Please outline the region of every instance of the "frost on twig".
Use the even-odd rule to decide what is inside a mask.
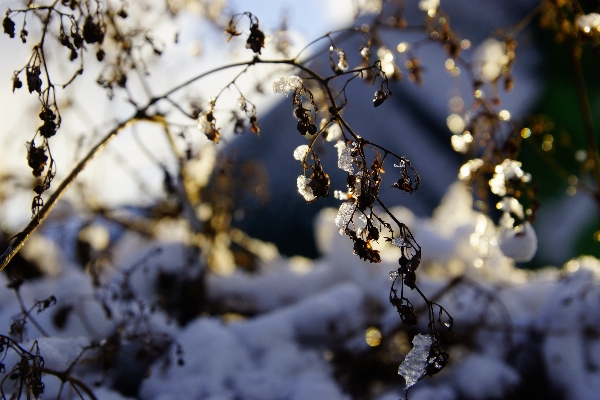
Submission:
[[[309,150],[309,146],[307,145],[300,145],[295,149],[293,154],[294,158],[295,159],[299,161],[303,161],[307,154]]]
[[[357,205],[353,202],[345,202],[341,204],[341,205],[338,211],[335,221],[336,225],[339,229],[341,234],[343,235],[346,228],[349,223],[352,219],[352,217],[357,207]]]
[[[298,191],[304,198],[306,202],[313,202],[318,197],[314,195],[313,190],[309,185],[312,180],[303,175],[299,175],[297,179],[297,185]]]
[[[275,93],[283,93],[287,95],[292,91],[297,89],[302,86],[302,80],[300,77],[292,75],[287,77],[282,77],[275,81],[272,86]]]
[[[405,380],[407,389],[417,383],[420,379],[426,375],[427,371],[428,359],[433,340],[432,336],[418,334],[413,339],[413,348],[407,355],[404,361],[400,364],[398,372]]]
[[[343,170],[351,174],[354,174],[353,160],[350,149],[346,145],[343,141],[339,140],[335,146],[338,151],[338,167]]]

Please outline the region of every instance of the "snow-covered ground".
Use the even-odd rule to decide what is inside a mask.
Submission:
[[[169,272],[193,280],[199,272],[197,263],[186,261],[186,245],[179,240],[147,242],[128,232],[115,243],[110,256],[118,267],[98,274],[100,285],[65,256],[55,243],[41,237],[30,243],[49,249],[42,257],[56,266],[51,277],[24,283],[19,291],[26,307],[53,294],[58,303],[32,315],[48,336],[44,336],[27,320],[22,348],[30,349],[35,339],[48,370],[63,371],[80,356],[71,374],[91,386],[99,399],[124,399],[116,390],[125,376],[133,386],[143,376],[136,396],[143,399],[352,399],[341,376],[347,368],[335,359],[343,354],[364,361],[368,354],[378,354],[376,362],[389,370],[362,390],[366,398],[396,399],[405,397],[403,377],[391,378],[411,347],[412,335],[427,333],[427,315],[420,313],[417,328],[407,329],[388,300],[390,271],[397,268],[398,249],[388,244],[381,246],[383,263],[367,264],[352,254],[351,241],[339,234],[334,222],[336,209],[325,209],[314,223],[322,257],[314,261],[297,257],[279,257],[265,244],[264,259],[255,273],[239,272],[226,276],[210,273],[206,277],[207,303],[223,305],[229,312],[199,314],[181,327],[160,305],[159,281]],[[600,388],[600,343],[597,322],[600,318],[600,260],[582,256],[561,267],[532,272],[516,269],[512,260],[503,255],[498,244],[499,233],[487,217],[470,209],[469,192],[457,181],[430,218],[418,218],[406,209],[393,210],[410,225],[425,255],[417,280],[424,293],[445,307],[454,318],[455,334],[443,336],[442,346],[450,355],[450,364],[437,376],[421,380],[409,391],[410,399],[509,398],[537,386],[531,379],[543,380],[543,391],[528,398],[595,399]],[[130,353],[163,340],[171,343],[150,365],[141,365]],[[0,320],[7,321],[19,316],[19,303],[11,290],[1,290]],[[115,337],[121,338],[113,356],[121,360],[102,375],[100,356]],[[44,373],[45,398],[55,398],[61,381]],[[18,360],[15,353],[5,349],[4,367],[8,372]],[[60,324],[57,315],[68,306],[71,311]],[[409,296],[417,310],[423,309],[418,296]],[[63,388],[63,399],[75,396],[73,389]],[[2,388],[8,394],[13,381],[4,380]],[[92,345],[96,347],[79,356],[80,349]],[[24,254],[36,258],[33,246]],[[9,335],[6,325],[1,334]]]

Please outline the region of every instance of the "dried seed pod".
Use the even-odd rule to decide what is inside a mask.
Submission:
[[[48,158],[45,152],[44,147],[36,147],[34,142],[26,142],[27,150],[27,158],[28,164],[32,169],[32,174],[37,177],[41,176]]]
[[[27,83],[29,92],[37,91],[39,95],[41,93],[42,81],[40,77],[41,71],[39,66],[30,66],[32,67],[27,67],[26,72]]]
[[[14,38],[15,36],[15,25],[14,21],[11,20],[7,14],[3,20],[3,24],[4,32],[5,33],[11,37],[9,38]]]
[[[258,23],[252,23],[250,30],[250,34],[247,40],[246,48],[251,49],[254,53],[261,54],[261,49],[265,47],[265,35],[259,28]]]

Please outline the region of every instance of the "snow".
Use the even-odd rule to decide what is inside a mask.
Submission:
[[[243,305],[250,316],[229,320],[201,314],[182,327],[170,322],[162,310],[146,315],[147,331],[168,334],[182,347],[184,364],[178,366],[176,346],[169,347],[170,362],[161,356],[149,366],[148,378],[143,380],[137,396],[146,399],[208,398],[280,399],[350,399],[335,378],[330,348],[342,348],[356,355],[369,350],[363,332],[376,325],[384,338],[401,327],[397,312],[389,304],[390,270],[395,271],[400,249],[389,242],[376,243],[382,254],[382,264],[365,264],[353,256],[351,240],[337,234],[336,209],[325,209],[314,223],[321,256],[318,260],[279,257],[275,252],[261,263],[257,272],[252,274],[235,269],[231,275],[210,273],[207,278],[207,294],[209,301]],[[461,182],[452,185],[431,218],[418,218],[405,208],[395,208],[396,215],[408,223],[424,253],[418,277],[420,289],[429,296],[441,292],[437,300],[453,316],[456,332],[472,332],[472,350],[441,347],[450,353],[450,364],[433,379],[421,379],[432,338],[427,333],[427,318],[420,314],[413,346],[398,369],[405,378],[411,399],[504,398],[518,389],[527,371],[509,358],[510,346],[540,347],[542,364],[554,389],[565,393],[565,399],[592,399],[600,388],[600,342],[592,333],[600,319],[600,260],[586,255],[568,262],[562,270],[552,269],[524,273],[493,243],[502,233],[488,218],[470,208],[470,195]],[[65,258],[57,247],[51,254],[63,260],[49,278],[24,283],[20,291],[26,305],[54,294],[59,304],[34,316],[51,336],[45,337],[28,322],[24,345],[28,350],[36,339],[47,367],[63,371],[92,340],[104,341],[115,330],[115,322],[142,315],[160,298],[155,290],[160,271],[178,274],[190,274],[186,266],[185,245],[171,229],[171,242],[160,239],[136,242],[129,233],[121,237],[112,258],[119,267],[102,275],[108,289],[122,287],[126,274],[138,304],[111,298],[110,291],[94,289],[88,275]],[[19,306],[10,290],[0,291],[0,318],[6,321],[19,314]],[[385,388],[377,398],[403,398],[403,383],[400,377],[396,384]],[[90,385],[99,378],[97,370],[77,367],[73,373]],[[73,307],[62,329],[51,321],[59,307]],[[112,388],[110,378],[97,389],[102,398],[124,398]],[[45,375],[48,396],[58,392],[61,381]],[[115,317],[109,321],[98,299],[110,306]],[[8,370],[17,359],[12,352],[3,360]],[[411,291],[406,295],[418,308],[421,300]],[[485,252],[472,238],[489,243]],[[140,326],[127,332],[146,332]],[[372,313],[373,306],[382,313]]]
[[[297,185],[298,191],[302,196],[305,200],[306,202],[310,202],[315,200],[317,197],[313,194],[313,190],[312,189],[309,185],[311,181],[311,179],[303,175],[299,175],[297,179]]]
[[[295,160],[301,161],[305,158],[309,150],[309,149],[308,145],[299,145],[294,151],[293,155]]]
[[[338,168],[351,174],[355,173],[354,172],[353,158],[352,158],[350,150],[345,143],[340,139],[335,146],[338,151]]]
[[[291,75],[293,76],[283,77],[279,78],[277,81],[273,82],[272,86],[274,93],[284,93],[287,97],[290,92],[297,89],[302,86],[302,80],[300,77]]]
[[[503,228],[500,234],[500,248],[505,256],[509,257],[518,262],[522,262],[531,261],[537,250],[537,237],[533,228],[527,220],[523,224],[513,228]]]
[[[488,355],[476,354],[470,354],[457,368],[456,374],[457,380],[456,384],[459,393],[463,398],[476,399],[499,399],[506,398],[511,392],[520,382],[520,377],[517,371],[504,362]]]

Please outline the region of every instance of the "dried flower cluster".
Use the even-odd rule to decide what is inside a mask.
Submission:
[[[204,192],[210,171],[203,171],[203,178],[193,177],[193,167],[216,163],[198,159],[191,135],[201,133],[210,142],[218,143],[230,133],[260,132],[257,109],[248,93],[243,93],[237,83],[247,72],[264,64],[282,67],[283,76],[272,83],[273,92],[290,96],[299,144],[292,154],[302,167],[296,180],[297,191],[308,204],[326,196],[339,184],[332,181],[321,160],[325,146],[337,154],[337,166],[347,177],[333,194],[340,202],[335,223],[340,234],[349,238],[356,256],[372,263],[381,263],[380,241],[399,249],[398,268],[390,272],[389,300],[405,326],[415,327],[421,317],[415,299],[424,304],[428,319],[427,332],[413,337],[414,347],[398,370],[408,388],[443,369],[450,358],[442,349],[442,333],[452,331],[454,321],[443,306],[429,299],[418,285],[423,252],[407,225],[397,219],[379,196],[386,187],[413,195],[421,181],[410,160],[361,136],[345,119],[349,85],[360,81],[373,87],[372,103],[378,112],[389,106],[390,82],[408,79],[421,85],[428,76],[418,54],[424,42],[436,44],[447,58],[444,67],[453,78],[469,77],[473,97],[455,99],[447,120],[453,148],[467,157],[458,176],[472,188],[476,206],[482,211],[501,210],[497,237],[503,254],[517,261],[527,261],[534,256],[538,242],[532,224],[538,204],[531,177],[518,158],[522,142],[532,135],[543,137],[542,151],[550,151],[554,139],[535,123],[529,126],[512,120],[508,110],[502,109],[498,91],[512,89],[519,30],[502,32],[475,47],[470,61],[462,56],[472,43],[457,36],[439,0],[418,1],[423,21],[418,30],[423,36],[410,43],[386,44],[383,29],[405,30],[404,7],[390,4],[390,16],[382,12],[384,1],[370,2],[380,15],[364,26],[345,31],[364,40],[352,50],[334,33],[324,34],[324,52],[316,54],[331,71],[318,74],[307,60],[289,56],[284,27],[274,43],[284,59],[264,59],[262,53],[272,39],[260,27],[258,18],[250,12],[233,15],[221,28],[232,39],[242,36],[250,60],[215,68],[158,95],[147,90],[145,102],[132,97],[129,77],[133,70],[143,85],[147,81],[147,56],[161,56],[165,47],[148,28],[125,24],[127,4],[101,1],[63,0],[44,5],[33,3],[26,8],[7,11],[2,24],[6,36],[28,41],[26,22],[37,21],[43,33],[24,66],[12,75],[13,91],[24,88],[39,98],[41,123],[26,145],[26,161],[34,176],[32,210],[34,221],[14,237],[2,257],[2,270],[33,233],[68,186],[112,137],[141,120],[162,127],[178,162],[175,173],[158,161],[166,197],[155,210],[160,217],[184,220],[189,228],[194,257],[212,268],[235,269],[238,262],[251,270],[255,255],[248,248],[242,256],[232,250],[252,242],[229,226],[234,214],[234,190],[243,184],[232,183],[232,165],[218,162],[211,194]],[[53,373],[63,382],[86,392],[89,388],[72,377],[70,367],[83,362],[88,351],[102,360],[102,374],[115,367],[114,355],[133,341],[139,346],[138,358],[154,360],[174,346],[178,364],[183,364],[181,349],[169,335],[146,327],[156,307],[172,308],[172,288],[183,298],[205,284],[205,269],[180,278],[162,270],[153,282],[165,296],[151,305],[139,299],[133,285],[134,277],[145,272],[142,261],[109,282],[104,281],[100,265],[106,244],[94,244],[81,229],[77,251],[82,253],[96,290],[95,298],[106,318],[117,326],[113,335],[86,347],[67,370]],[[116,125],[76,166],[45,205],[42,195],[49,189],[57,171],[50,144],[62,124],[56,85],[48,68],[47,45],[54,40],[58,58],[64,57],[75,70],[62,89],[83,73],[84,59],[90,50],[103,67],[97,82],[109,95],[122,94],[135,111]],[[2,391],[6,380],[14,381],[14,393],[37,397],[43,392],[42,373],[48,374],[36,343],[27,351],[19,343],[29,324],[36,325],[32,313],[57,305],[52,321],[59,330],[76,314],[78,303],[61,304],[52,296],[35,303],[12,320],[10,338],[0,335],[0,352],[14,351],[20,359],[0,385]],[[567,42],[572,49],[574,66],[585,48],[600,49],[600,17],[596,12],[586,13],[578,1],[544,1],[536,11],[542,26],[553,31],[557,42]],[[207,103],[190,100],[191,113],[172,94],[219,70],[242,67],[241,71]],[[589,145],[583,156],[588,174],[600,185],[600,163],[589,110],[584,122]],[[190,311],[168,314],[184,322],[205,310],[203,301],[197,299]],[[187,116],[198,127],[173,124],[166,109]],[[260,191],[256,170],[245,171],[254,180],[245,183],[258,195]],[[221,95],[226,90],[232,90],[238,102],[230,108]],[[249,24],[245,32],[237,26],[247,18]],[[168,1],[169,9],[175,14],[178,4]],[[11,285],[19,299],[17,279]]]

